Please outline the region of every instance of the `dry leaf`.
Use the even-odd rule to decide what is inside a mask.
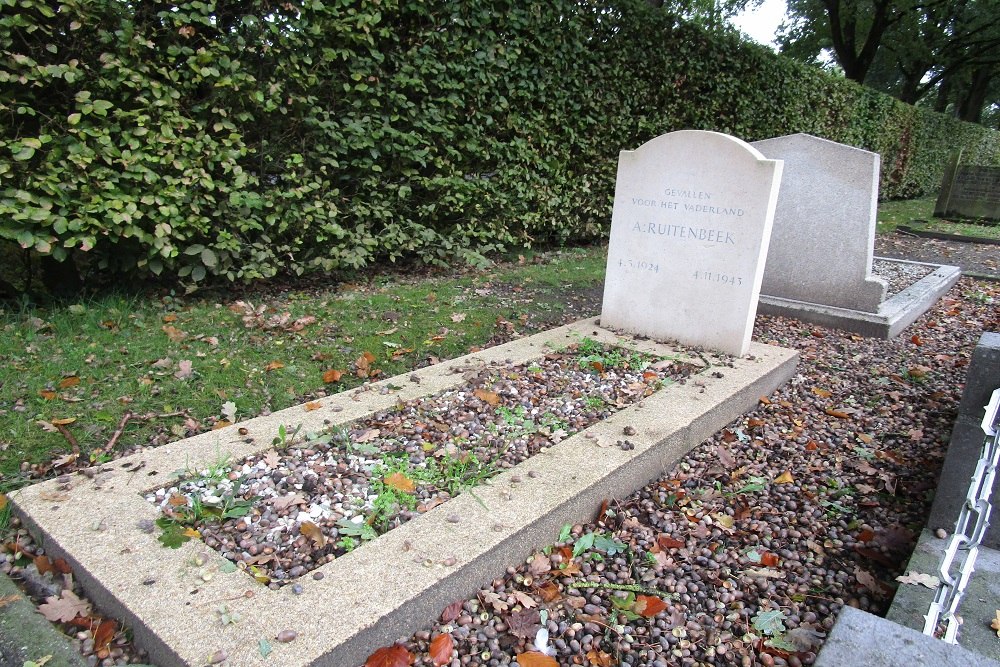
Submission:
[[[178,329],[170,324],[161,328],[172,342],[179,342],[183,340],[187,337],[187,333]]]
[[[21,596],[16,594],[12,594],[0,597],[0,608],[4,607],[11,603],[21,599]]]
[[[264,370],[268,372],[280,369],[286,365],[280,361],[274,360],[267,364]]]
[[[463,322],[466,318],[466,313],[454,313],[449,317],[453,322],[458,323]]]
[[[996,617],[992,621],[990,627],[997,632],[998,637],[1000,637],[1000,610],[995,610]]]
[[[104,651],[108,650],[110,643],[114,638],[117,631],[117,626],[115,621],[110,619],[106,619],[101,621],[97,628],[93,631],[94,647],[96,651]]]
[[[47,619],[52,622],[68,622],[79,616],[88,616],[91,608],[89,601],[79,599],[70,589],[64,589],[59,597],[53,595],[46,598],[46,602],[38,607],[38,611]]]
[[[529,609],[538,606],[538,603],[530,596],[523,592],[519,591],[515,591],[513,595],[518,602],[526,609]]]
[[[70,418],[66,418],[52,419],[51,424],[56,426],[63,425],[68,425],[74,423],[77,419],[72,417]]]
[[[832,392],[828,390],[816,387],[813,387],[811,390],[814,394],[822,398],[828,398],[832,396]]]
[[[790,471],[791,470],[787,470],[777,477],[774,481],[775,484],[782,484],[793,483],[794,481],[793,477]]]
[[[917,585],[921,585],[931,589],[936,589],[940,583],[939,578],[931,574],[921,573],[911,570],[905,575],[896,576],[896,581],[906,584]]]
[[[354,439],[355,442],[360,443],[368,442],[377,438],[380,434],[380,429],[367,429]]]
[[[282,511],[290,506],[300,504],[306,501],[296,493],[291,493],[274,499],[273,506],[276,511]]]
[[[841,419],[850,419],[850,415],[847,411],[838,410],[830,408],[826,408],[825,413],[831,416]]]
[[[551,570],[551,566],[549,557],[542,553],[536,553],[532,558],[528,565],[528,570],[531,575],[536,577]]]
[[[752,577],[775,578],[784,578],[784,573],[780,571],[769,568],[751,568],[744,571],[744,574]]]
[[[463,600],[458,600],[448,605],[442,612],[441,617],[442,622],[449,623],[460,617],[462,614],[464,602]]]
[[[521,667],[559,667],[558,662],[553,658],[537,651],[528,651],[518,655],[517,658],[518,665]]]
[[[604,651],[600,651],[592,648],[586,655],[587,660],[595,667],[612,667],[612,656]]]
[[[397,644],[389,647],[384,647],[379,649],[369,656],[363,667],[407,667],[413,664],[416,658],[402,645]]]
[[[174,373],[174,377],[181,380],[189,378],[193,376],[193,365],[191,360],[182,360],[178,362],[178,371]]]
[[[428,654],[432,661],[435,667],[442,667],[451,663],[451,655],[454,647],[454,643],[450,634],[438,634],[430,643],[428,650]]]
[[[409,493],[413,493],[415,490],[415,482],[401,472],[394,472],[384,478],[385,485],[400,492]]]
[[[474,396],[494,407],[500,403],[500,397],[497,393],[481,388],[477,388],[474,392]]]
[[[686,543],[662,532],[657,538],[657,544],[662,550],[681,548],[685,546]]]
[[[323,548],[326,543],[326,536],[317,525],[309,521],[303,521],[300,525],[299,529],[301,534],[311,539],[317,548]]]
[[[53,400],[57,395],[56,391],[46,390],[42,390],[38,393],[43,399],[48,400]]]
[[[304,404],[305,411],[313,411],[322,408],[322,403],[318,401],[312,401]]]
[[[333,369],[329,369],[323,373],[322,378],[323,382],[328,384],[331,383],[338,382],[341,378],[344,372],[339,370]]]
[[[661,598],[645,595],[638,595],[632,607],[632,611],[646,618],[651,618],[666,609],[666,604]]]

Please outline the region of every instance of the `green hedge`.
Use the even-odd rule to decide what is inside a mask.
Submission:
[[[916,109],[867,89],[778,57],[762,47],[711,34],[647,7],[643,1],[523,0],[194,0],[177,4],[115,0],[0,0],[0,238],[56,259],[83,258],[104,274],[152,274],[198,281],[212,275],[240,280],[414,258],[428,263],[480,260],[486,252],[520,246],[592,240],[607,233],[618,153],[676,128],[712,129],[750,140],[805,131],[883,154],[882,197],[910,197],[935,191],[948,152],[960,146],[972,162],[1000,163],[999,133]]]

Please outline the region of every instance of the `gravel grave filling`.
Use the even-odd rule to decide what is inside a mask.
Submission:
[[[145,496],[161,508],[159,540],[168,548],[197,537],[260,582],[276,589],[419,515],[486,480],[674,382],[681,382],[703,369],[679,357],[666,359],[585,339],[530,363],[483,363],[465,368],[463,385],[405,402],[351,423],[330,426],[324,433],[299,435],[295,430],[281,432],[270,450],[234,464],[224,458],[202,469],[177,471],[180,482]],[[632,446],[625,438],[616,445],[626,449]]]

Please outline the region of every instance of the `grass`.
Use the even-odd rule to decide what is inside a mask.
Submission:
[[[605,270],[606,248],[598,246],[521,257],[484,270],[409,274],[372,271],[354,276],[351,282],[321,284],[317,278],[297,284],[256,286],[239,306],[241,287],[183,295],[167,291],[141,294],[112,293],[71,303],[28,305],[0,311],[0,362],[5,371],[0,377],[0,489],[10,490],[26,482],[31,465],[34,475],[56,473],[76,457],[79,463],[106,461],[132,446],[165,444],[232,420],[242,420],[363,384],[365,368],[381,377],[404,373],[437,360],[452,358],[511,336],[510,328],[527,335],[565,321],[570,301],[585,293],[598,297]],[[933,198],[880,204],[878,232],[887,233],[899,224],[932,217]],[[610,366],[627,360],[594,358],[596,362]]]
[[[908,226],[916,230],[995,240],[1000,240],[1000,224],[978,224],[972,221],[947,220],[938,218],[913,220]]]
[[[168,293],[144,296],[113,294],[72,303],[0,311],[0,360],[7,372],[0,378],[0,483],[12,488],[25,480],[21,464],[40,466],[43,473],[59,457],[98,461],[113,457],[126,447],[173,441],[216,426],[229,418],[244,419],[360,385],[368,375],[390,376],[479,349],[496,336],[509,336],[511,327],[524,334],[551,327],[567,310],[567,293],[599,289],[604,274],[605,247],[559,251],[498,265],[491,269],[416,277],[384,272],[358,276],[356,282],[282,289],[267,285],[251,298],[252,306],[238,306],[238,298],[225,292],[181,296]],[[78,452],[54,422],[74,420],[61,426],[78,442]],[[294,325],[301,318],[316,318],[310,325]],[[329,381],[331,370],[343,372],[338,381]],[[127,411],[133,415],[115,439]]]
[[[911,223],[914,219],[932,219],[936,197],[925,197],[919,199],[881,202],[878,206],[876,231],[880,234],[893,233],[898,225]]]

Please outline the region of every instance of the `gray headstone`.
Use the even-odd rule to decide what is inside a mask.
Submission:
[[[622,151],[619,160],[601,322],[602,326],[743,356],[749,346],[782,169],[781,161],[767,159],[748,144],[734,137],[712,132],[685,130],[656,137],[633,151]]]
[[[785,165],[761,293],[769,296],[872,313],[877,312],[886,295],[887,284],[871,274],[876,223],[880,155],[806,134],[794,134],[755,142],[751,144],[767,157],[784,161]]]
[[[960,164],[961,150],[949,162],[943,176],[941,189],[935,206],[934,215],[938,217],[951,217],[980,218],[988,220],[1000,220],[1000,166],[981,166]]]

